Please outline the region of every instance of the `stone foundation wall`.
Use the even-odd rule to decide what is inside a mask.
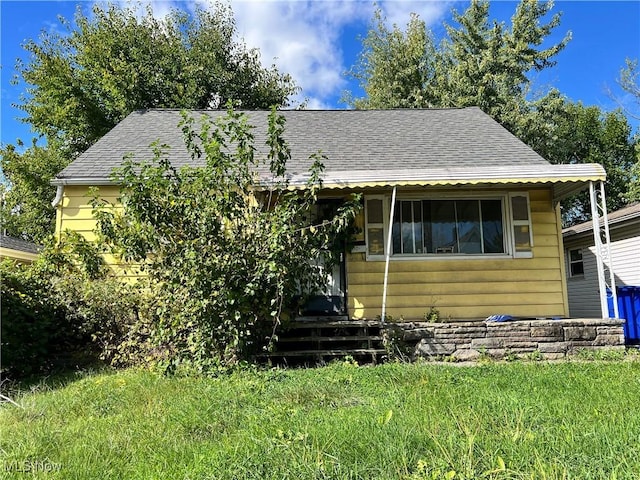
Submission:
[[[501,322],[474,321],[450,323],[428,323],[420,322],[389,324],[388,333],[397,345],[414,358],[439,359],[445,357],[452,357],[460,361],[475,360],[485,355],[498,359],[513,355],[524,356],[531,354],[539,355],[545,359],[560,359],[584,349],[592,350],[605,349],[624,349],[623,321],[615,319],[566,319],[561,320],[524,320]]]

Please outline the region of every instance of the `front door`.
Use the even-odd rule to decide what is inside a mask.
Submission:
[[[325,267],[326,263],[321,260],[321,267],[326,269],[325,274],[326,281],[324,286],[321,290],[310,296],[308,300],[302,308],[300,313],[304,316],[337,316],[346,314],[346,257],[343,244],[339,253],[333,260],[333,265],[329,268]],[[325,220],[333,217],[337,209],[343,201],[339,199],[320,199],[316,205],[313,214],[312,222],[318,224]]]

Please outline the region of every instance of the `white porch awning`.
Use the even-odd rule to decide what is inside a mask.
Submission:
[[[355,189],[389,187],[458,186],[484,187],[506,185],[553,185],[555,200],[559,200],[587,188],[590,181],[603,181],[607,177],[604,168],[598,164],[582,164],[511,166],[483,166],[452,168],[407,169],[328,171],[322,175],[324,189]],[[295,174],[290,177],[290,189],[304,188],[310,176],[306,174]]]

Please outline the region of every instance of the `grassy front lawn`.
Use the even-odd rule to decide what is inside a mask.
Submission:
[[[83,375],[59,387],[41,387],[16,399],[24,408],[4,404],[0,410],[0,478],[128,479],[522,479],[633,479],[640,473],[640,360],[621,362],[599,362],[483,364],[475,366],[390,364],[374,367],[359,367],[344,363],[316,369],[244,372],[215,379],[159,377],[149,373],[132,371]],[[18,470],[37,470],[36,475]]]

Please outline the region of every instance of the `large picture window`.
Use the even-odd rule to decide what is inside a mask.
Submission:
[[[399,200],[396,205],[392,229],[393,247],[393,254],[496,254],[505,253],[502,200],[496,199],[468,200]]]
[[[367,196],[365,204],[367,259],[384,259],[386,252],[386,237],[390,227],[392,242],[390,256],[395,257],[429,257],[506,255],[528,258],[532,256],[533,239],[529,199],[527,192],[516,192],[492,196],[481,196],[474,198],[399,198],[393,209],[393,218],[390,225],[390,197],[381,195]]]

